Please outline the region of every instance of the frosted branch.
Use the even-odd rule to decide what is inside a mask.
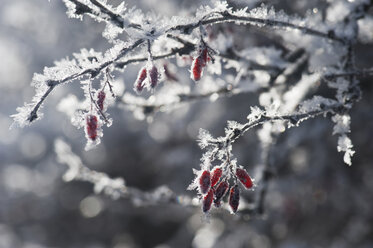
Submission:
[[[55,139],[54,148],[57,156],[57,160],[59,163],[67,165],[68,169],[63,176],[63,180],[67,182],[74,181],[78,181],[87,182],[93,184],[95,194],[103,194],[108,196],[115,200],[122,198],[130,200],[133,205],[140,207],[169,204],[174,204],[186,207],[199,208],[198,199],[194,199],[186,195],[178,195],[165,185],[160,186],[150,192],[143,191],[133,187],[127,186],[123,178],[111,178],[105,173],[95,171],[90,169],[82,163],[81,159],[77,155],[72,152],[70,145],[69,145],[61,139]],[[249,211],[253,207],[249,203],[242,207]]]
[[[90,68],[84,69],[76,73],[71,74],[62,78],[58,80],[52,80],[50,79],[43,83],[43,87],[37,88],[37,90],[42,90],[46,89],[40,98],[36,97],[32,100],[34,100],[33,104],[27,104],[25,108],[17,108],[18,114],[12,115],[14,119],[20,126],[24,126],[38,119],[38,112],[43,103],[56,86],[73,81],[74,80],[79,79],[85,76],[89,76],[90,79],[93,79],[109,66],[110,66],[131,51],[142,44],[145,40],[139,39],[130,45],[123,48],[112,58],[110,58],[94,67]]]
[[[303,121],[329,112],[338,113],[344,109],[343,104],[335,103],[330,105],[324,106],[326,105],[321,105],[319,109],[307,112],[300,112],[292,114],[282,115],[268,115],[264,114],[257,117],[248,115],[249,121],[246,123],[236,127],[228,132],[226,136],[218,138],[213,142],[209,144],[216,145],[226,147],[231,144],[236,140],[243,135],[249,130],[259,125],[263,124],[267,122],[284,121],[288,123],[290,127],[299,125],[299,123]]]

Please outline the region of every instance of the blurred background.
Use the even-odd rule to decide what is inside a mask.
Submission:
[[[57,163],[53,149],[54,138],[64,137],[89,168],[106,173],[113,177],[124,177],[127,185],[144,190],[150,190],[165,184],[177,193],[194,196],[194,192],[185,191],[193,178],[192,168],[198,168],[201,151],[195,142],[199,128],[207,129],[215,136],[223,135],[227,119],[244,122],[250,106],[257,105],[257,94],[249,94],[219,99],[215,102],[201,101],[168,113],[157,114],[152,123],[136,120],[131,112],[115,108],[108,109],[114,120],[112,127],[103,129],[105,134],[100,145],[92,151],[84,152],[85,140],[83,130],[77,130],[66,116],[55,109],[58,102],[69,93],[81,94],[78,84],[58,87],[48,99],[43,109],[44,118],[29,127],[8,129],[13,120],[8,116],[15,113],[17,107],[31,100],[35,89],[29,85],[34,72],[42,72],[44,66],[51,66],[53,62],[86,48],[104,51],[110,47],[101,34],[105,26],[86,17],[82,21],[67,18],[62,0],[1,0],[0,6],[0,248],[30,248],[59,247],[67,248],[188,247],[305,247],[373,247],[373,109],[373,96],[372,77],[362,78],[363,99],[352,108],[352,140],[356,151],[351,168],[343,164],[343,154],[338,153],[336,147],[337,137],[331,135],[333,126],[329,119],[318,118],[305,122],[298,128],[291,129],[281,136],[273,149],[277,175],[271,182],[265,202],[266,214],[259,218],[237,218],[225,211],[213,210],[210,223],[202,222],[200,208],[183,208],[176,205],[136,208],[127,200],[114,201],[102,195],[94,195],[91,184],[79,182],[64,183],[61,178],[67,167]],[[182,14],[179,9],[196,9],[203,1],[179,0],[127,0],[127,4],[167,16]],[[255,174],[255,166],[259,160],[258,138],[253,130],[235,143],[233,152],[250,173]],[[331,1],[281,0],[265,2],[289,13],[304,16],[307,9],[324,9]],[[373,43],[356,44],[358,66],[363,68],[372,67]],[[140,65],[127,67],[124,74],[116,75],[130,90]],[[250,43],[264,46],[270,42],[259,36],[253,35],[247,38]],[[231,4],[257,6],[259,1],[235,0]],[[193,83],[186,72],[178,75],[184,85]],[[250,26],[240,27],[239,32],[258,32]],[[114,4],[121,1],[109,1]]]

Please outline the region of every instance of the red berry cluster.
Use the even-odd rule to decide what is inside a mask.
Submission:
[[[194,60],[192,64],[191,71],[191,78],[196,81],[199,81],[201,78],[203,73],[203,69],[211,59],[210,54],[209,56],[209,51],[207,46],[204,46],[201,50],[200,48],[199,55]]]
[[[98,120],[96,116],[91,114],[86,116],[86,132],[90,140],[95,141],[97,137]]]
[[[134,89],[137,93],[141,93],[145,87],[153,89],[157,86],[159,82],[160,74],[157,67],[153,63],[152,57],[150,59],[147,65],[141,68],[139,72],[136,80],[134,84]],[[203,68],[207,66],[207,63],[211,61],[214,62],[214,58],[210,55],[216,53],[202,41],[202,42],[198,51],[198,55],[194,60],[192,56],[189,57],[193,60],[191,70],[191,78],[196,81],[198,81],[201,79],[203,72]],[[174,75],[168,70],[167,64],[164,64],[163,67],[164,74],[167,80],[172,81],[178,81],[178,78]],[[182,58],[185,59],[185,57]]]
[[[221,201],[228,191],[229,187],[228,181],[225,176],[222,179],[223,171],[220,167],[215,167],[213,171],[204,170],[200,176],[198,181],[199,183],[199,189],[203,196],[202,205],[202,209],[204,213],[208,212],[211,208],[212,202],[214,202],[215,207],[220,207]],[[231,187],[228,202],[234,214],[237,210],[239,205],[240,195],[240,191],[238,186],[235,182],[234,186]],[[234,177],[239,180],[246,189],[249,189],[253,187],[253,182],[246,170],[237,167]]]
[[[134,86],[134,90],[138,93],[141,93],[145,86],[145,80],[148,78],[150,86],[153,90],[158,84],[159,80],[159,73],[157,67],[154,65],[153,64],[149,70],[148,70],[146,66],[142,67],[138,74],[137,79],[135,82]]]

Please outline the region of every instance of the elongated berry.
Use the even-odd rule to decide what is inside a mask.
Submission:
[[[210,187],[210,172],[206,170],[205,170],[200,177],[199,182],[200,186],[200,190],[202,194],[206,194],[208,191]]]
[[[94,115],[88,115],[86,118],[86,131],[89,138],[94,141],[97,137],[97,132],[98,124],[97,117]]]
[[[215,206],[218,207],[220,206],[220,202],[221,200],[227,192],[228,191],[229,185],[226,181],[222,181],[217,187],[214,193],[215,197],[214,202]]]
[[[144,86],[144,80],[146,79],[147,75],[147,71],[145,67],[143,67],[139,72],[137,79],[134,86],[134,89],[139,93],[143,90]]]
[[[202,73],[203,62],[200,56],[193,61],[192,65],[191,78],[196,81],[199,81],[201,79]]]
[[[98,94],[97,99],[97,104],[100,110],[103,111],[104,107],[104,102],[106,95],[104,91],[100,91]]]
[[[204,213],[208,212],[211,208],[212,203],[214,194],[213,191],[212,187],[208,192],[207,195],[204,196],[202,204],[202,208]]]
[[[246,171],[246,170],[238,168],[236,170],[236,175],[237,177],[241,182],[247,189],[251,188],[253,185],[252,179],[250,177]]]
[[[156,66],[154,65],[153,65],[149,72],[150,80],[150,85],[153,89],[154,88],[157,86],[159,77],[158,71]]]
[[[222,169],[218,167],[216,168],[212,171],[211,182],[211,187],[215,186],[216,184],[219,180],[222,174]]]
[[[229,198],[229,204],[234,214],[235,212],[236,214],[239,205],[240,195],[239,189],[238,185],[236,185],[231,188]]]

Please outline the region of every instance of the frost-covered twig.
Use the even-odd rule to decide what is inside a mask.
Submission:
[[[72,152],[71,148],[67,143],[60,139],[55,140],[55,150],[58,162],[67,165],[68,169],[63,176],[63,179],[67,182],[75,180],[76,181],[80,181],[92,183],[94,186],[94,192],[97,194],[102,193],[109,196],[114,199],[124,198],[129,199],[137,206],[146,206],[170,203],[177,204],[184,206],[195,206],[192,199],[187,196],[178,196],[170,189],[166,186],[161,186],[150,192],[145,192],[136,188],[130,187],[125,185],[125,181],[121,178],[112,179],[106,174],[92,170],[85,166],[77,155]]]
[[[336,113],[340,113],[344,108],[343,104],[337,103],[327,105],[321,105],[319,109],[314,110],[306,112],[299,112],[292,114],[279,115],[275,115],[259,114],[257,117],[254,111],[252,115],[247,123],[242,124],[228,131],[226,137],[218,138],[215,140],[210,141],[209,144],[215,145],[222,146],[226,147],[227,145],[231,144],[240,137],[246,132],[254,127],[262,124],[268,122],[282,121],[286,121],[290,127],[299,125],[302,121],[330,112]]]
[[[227,22],[233,22],[237,24],[255,24],[273,27],[286,27],[292,29],[300,30],[307,34],[314,35],[344,43],[344,40],[333,35],[312,29],[308,27],[284,21],[289,17],[284,17],[282,13],[278,18],[273,10],[268,11],[265,7],[259,7],[262,9],[247,12],[247,9],[233,11],[225,2],[217,8],[224,9],[224,11],[211,11],[200,17],[198,21],[192,22],[188,24],[177,24],[164,30],[163,35],[171,34],[176,31],[180,31],[185,34],[190,34],[190,32],[202,25],[215,24]],[[45,100],[50,93],[56,86],[82,77],[89,74],[91,78],[95,78],[103,70],[114,63],[131,51],[142,44],[145,40],[143,37],[132,42],[132,44],[128,45],[121,49],[119,53],[115,56],[93,68],[83,68],[78,72],[75,71],[72,73],[56,80],[48,78],[43,82],[39,82],[39,84],[46,84],[48,88],[44,89],[46,86],[39,86],[44,92],[37,92],[32,104],[28,104],[23,108],[18,108],[19,114],[13,116],[16,122],[17,122],[22,126],[32,122],[38,118],[38,111]],[[108,11],[109,8],[104,6],[102,3],[95,1],[91,1],[92,4],[99,7],[104,13],[110,16],[113,20],[117,20],[118,15],[116,15]],[[150,33],[146,32],[145,36],[154,35],[156,27],[153,27]],[[258,16],[265,16],[269,18],[256,17],[261,10],[263,12]],[[74,0],[74,4],[78,4],[78,0]],[[163,34],[158,32],[157,36],[161,36]],[[67,6],[75,11],[74,7]],[[275,20],[276,16],[279,20]]]
[[[291,62],[288,66],[283,68],[274,66],[264,66],[260,65],[256,66],[256,63],[238,54],[234,51],[228,52],[226,56],[219,54],[223,57],[227,57],[227,59],[238,61],[243,60],[249,61],[250,67],[246,70],[273,70],[274,72],[269,81],[267,86],[257,87],[245,89],[233,84],[229,84],[212,91],[201,93],[180,93],[172,97],[168,94],[167,98],[172,98],[172,101],[167,100],[161,101],[166,98],[162,96],[154,96],[154,98],[146,99],[140,97],[136,97],[126,94],[119,101],[124,107],[128,107],[133,111],[140,109],[144,115],[152,115],[159,111],[163,112],[172,110],[178,108],[184,104],[211,98],[216,99],[222,97],[229,97],[249,93],[258,93],[267,91],[274,87],[278,87],[285,82],[287,77],[294,74],[304,63],[306,56],[303,49],[291,52],[285,56],[285,60]],[[189,44],[187,41],[181,40],[184,43]],[[159,97],[160,101],[156,101]]]
[[[120,198],[130,200],[135,206],[142,207],[169,204],[174,204],[186,207],[198,208],[199,206],[198,200],[185,195],[178,195],[165,185],[160,186],[149,192],[143,191],[139,189],[125,185],[125,182],[123,178],[111,178],[106,174],[92,170],[85,166],[77,155],[72,152],[70,145],[61,139],[55,139],[54,148],[57,155],[57,161],[68,166],[68,169],[63,176],[64,181],[68,182],[73,181],[78,181],[87,182],[93,184],[95,193],[98,194],[102,193],[116,200]],[[246,204],[242,209],[249,209],[253,206]]]
[[[256,17],[252,17],[248,14],[237,15],[233,14],[228,11],[224,11],[215,13],[222,16],[213,18],[189,24],[181,25],[168,29],[171,30],[179,30],[183,33],[187,34],[191,32],[191,30],[195,28],[200,25],[206,25],[218,23],[233,22],[244,24],[252,24],[261,25],[274,28],[288,28],[302,31],[303,33],[316,36],[327,39],[333,40],[343,44],[346,42],[344,39],[338,37],[332,32],[323,32],[307,27],[280,20],[260,18]]]
[[[277,65],[262,65],[258,63],[253,60],[243,56],[239,54],[239,52],[233,49],[229,49],[224,53],[219,53],[214,56],[220,57],[226,60],[237,61],[237,62],[242,61],[247,62],[249,65],[248,70],[255,70],[276,71],[280,71],[282,68]],[[153,55],[153,60],[168,59],[176,56],[188,55],[192,53],[192,52],[196,50],[197,45],[193,43],[179,37],[171,35],[166,36],[170,38],[175,40],[179,42],[184,45],[182,47],[178,47],[170,48],[170,51],[163,54]],[[145,62],[148,60],[148,56],[138,57],[128,58],[126,60],[115,63],[115,67],[121,69],[125,67],[126,65],[134,63]]]
[[[71,13],[69,16],[82,18],[82,14],[86,14],[98,19],[99,20],[110,22],[118,27],[122,29],[128,26],[129,27],[139,29],[142,27],[138,24],[127,21],[129,20],[125,20],[123,16],[115,12],[108,6],[103,3],[96,0],[89,0],[90,4],[83,2],[79,0],[64,0]],[[121,12],[125,9],[123,1],[122,4],[116,8],[117,12]],[[69,1],[74,4],[71,6],[69,5]],[[101,15],[104,14],[104,16]]]
[[[49,79],[45,81],[38,82],[39,86],[37,86],[39,91],[37,95],[33,99],[33,103],[29,104],[26,104],[24,108],[16,108],[19,112],[18,114],[12,115],[14,119],[20,126],[24,126],[38,119],[38,112],[43,103],[56,86],[78,79],[82,78],[84,76],[88,76],[92,79],[99,75],[101,72],[131,51],[142,44],[144,41],[143,39],[139,39],[130,45],[125,46],[112,58],[110,58],[106,61],[91,68],[87,68],[63,77],[57,80]],[[41,97],[38,96],[41,94]]]

